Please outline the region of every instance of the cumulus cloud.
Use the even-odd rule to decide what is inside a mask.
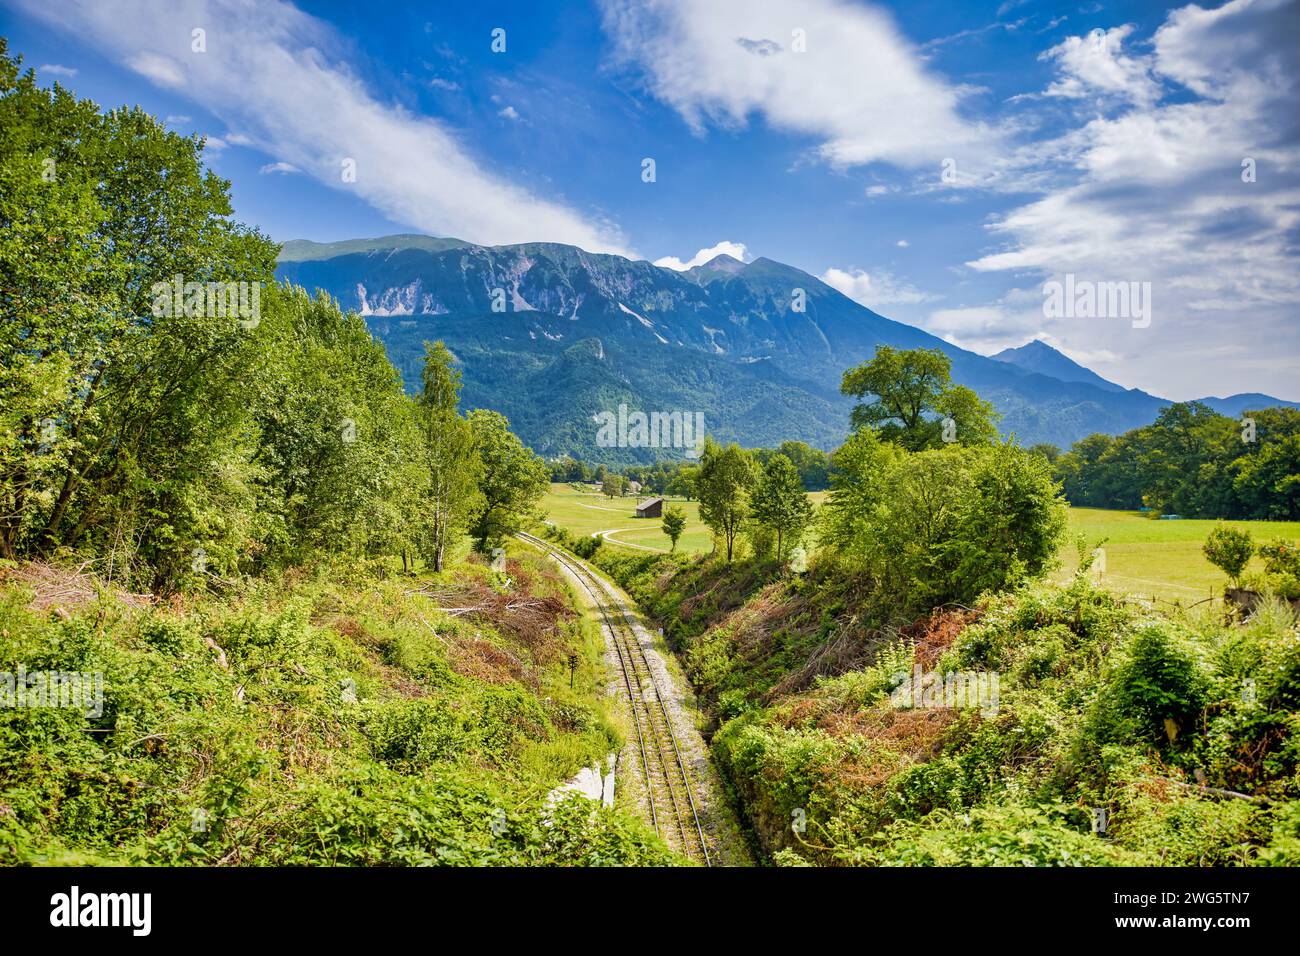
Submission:
[[[1300,352],[1300,277],[1294,265],[1300,226],[1300,123],[1294,110],[1300,66],[1300,21],[1294,0],[1233,0],[1212,11],[1192,5],[1173,11],[1154,35],[1141,67],[1159,89],[1134,95],[1043,147],[1041,152],[1076,174],[1072,182],[993,219],[987,228],[999,247],[967,264],[977,272],[1005,272],[1041,282],[1071,274],[1087,282],[1151,282],[1153,310],[1150,328],[1135,328],[1124,319],[1048,319],[1031,306],[1016,315],[1076,349],[1131,356],[1129,375],[1179,399],[1206,394],[1205,361],[1195,353],[1208,342],[1239,344],[1244,351],[1230,364],[1215,364],[1215,390],[1270,390],[1294,399],[1294,356]],[[1061,71],[1057,83],[1084,79],[1076,63],[1053,56]],[[1087,74],[1090,89],[1119,82],[1100,70]],[[1290,367],[1278,366],[1278,355],[1290,356]]]
[[[571,243],[596,251],[625,252],[621,236],[612,226],[522,188],[484,167],[445,124],[378,99],[348,65],[349,49],[329,25],[282,0],[197,0],[161,5],[143,0],[14,0],[33,19],[77,36],[94,35],[97,46],[151,81],[206,108],[261,151],[279,157],[333,188],[353,192],[394,220],[428,232],[493,244],[545,239]],[[191,31],[199,23],[206,31],[207,53],[191,52]]]
[[[869,273],[859,269],[843,270],[832,266],[818,276],[821,281],[862,305],[873,308],[889,305],[909,305],[933,300],[936,296],[922,291],[884,271]]]
[[[962,117],[960,107],[965,89],[948,82],[926,67],[916,48],[900,32],[889,15],[877,7],[826,0],[620,0],[602,0],[603,23],[615,46],[614,63],[639,72],[652,94],[678,111],[694,130],[702,134],[710,123],[736,129],[757,115],[775,128],[819,138],[818,155],[838,168],[882,161],[905,167],[938,165],[943,158],[962,155],[970,162],[994,140],[987,128]]]
[[[727,255],[743,262],[749,260],[749,254],[745,244],[724,240],[711,247],[701,249],[689,260],[685,262],[674,256],[666,256],[654,261],[654,265],[679,271],[684,271],[697,266],[702,265],[719,255]]]
[[[513,120],[517,120],[521,117],[516,109],[511,105],[507,105],[498,111],[498,115],[506,119]]]
[[[1125,41],[1135,30],[1131,23],[1108,30],[1096,29],[1087,36],[1071,36],[1040,55],[1039,60],[1055,61],[1060,74],[1045,92],[1049,97],[1082,98],[1095,95],[1129,98],[1141,103],[1150,103],[1157,98],[1160,88],[1150,73],[1149,59],[1125,55],[1123,48]]]

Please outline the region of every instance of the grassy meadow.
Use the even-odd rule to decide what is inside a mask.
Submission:
[[[1080,533],[1091,547],[1101,541],[1105,560],[1094,565],[1097,579],[1109,589],[1138,596],[1188,604],[1221,594],[1225,577],[1204,558],[1200,546],[1216,522],[1209,520],[1154,520],[1141,513],[1072,507],[1057,579],[1069,576],[1078,566],[1076,539]],[[548,520],[578,535],[606,533],[606,542],[640,550],[669,551],[670,544],[658,519],[635,518],[636,497],[607,498],[594,487],[554,483],[541,504]],[[699,521],[698,503],[671,498],[667,501],[685,508],[689,523],[677,546],[688,553],[702,553],[711,549],[709,530]],[[1231,525],[1249,530],[1257,542],[1278,537],[1300,541],[1300,522],[1232,521]],[[812,493],[813,502],[820,504],[826,492]],[[1259,558],[1251,566],[1258,570]]]
[[[1104,569],[1096,568],[1098,580],[1112,590],[1186,604],[1221,595],[1226,577],[1203,556],[1201,545],[1217,521],[1196,519],[1156,520],[1138,512],[1082,508],[1071,508],[1067,544],[1062,548],[1060,578],[1072,573],[1078,564],[1074,540],[1081,532],[1090,545],[1103,541]],[[1245,520],[1224,523],[1249,531],[1257,543],[1275,538],[1300,540],[1300,522],[1253,521]],[[1249,570],[1263,570],[1259,557],[1253,559]]]

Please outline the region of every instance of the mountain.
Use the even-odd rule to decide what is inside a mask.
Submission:
[[[878,345],[940,349],[952,359],[954,379],[976,390],[1002,412],[1001,429],[1026,443],[1049,442],[1063,447],[1092,432],[1116,433],[1148,423],[1169,402],[1138,390],[1123,390],[1104,380],[1065,379],[1015,362],[983,357],[869,310],[804,272],[763,257],[746,264],[726,254],[684,272],[553,242],[487,247],[452,239],[407,235],[324,244],[299,240],[285,244],[277,271],[280,278],[325,291],[366,318],[410,386],[417,382],[423,340],[443,339],[462,364],[465,406],[497,408],[538,453],[620,462],[651,460],[660,449],[598,448],[594,416],[626,404],[630,411],[703,413],[708,432],[723,441],[767,446],[792,437],[828,449],[843,441],[852,402],[838,392],[843,371],[871,357]],[[1061,356],[1078,374],[1092,374]]]
[[[1065,382],[1084,382],[1108,391],[1123,392],[1125,388],[1109,381],[1087,368],[1075,362],[1059,351],[1041,341],[1033,340],[1022,346],[1004,349],[990,357],[995,360],[1010,363],[1027,370],[1051,376]]]
[[[1197,399],[1222,415],[1234,418],[1240,417],[1246,412],[1266,407],[1281,406],[1300,409],[1300,403],[1286,401],[1259,393],[1240,393],[1223,398],[1213,397]]]
[[[990,357],[996,360],[1010,363],[1022,368],[1066,381],[1086,382],[1109,391],[1120,392],[1128,391],[1121,386],[1110,382],[1041,341],[1035,340],[1016,348],[1008,348]],[[1260,393],[1242,393],[1222,398],[1214,396],[1196,399],[1220,414],[1235,418],[1248,411],[1268,407],[1282,406],[1300,409],[1300,403],[1287,401]]]

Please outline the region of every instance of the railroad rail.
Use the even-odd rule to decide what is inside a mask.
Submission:
[[[656,833],[683,853],[709,866],[712,862],[694,798],[692,785],[660,686],[638,637],[626,604],[608,584],[579,559],[550,542],[525,532],[518,532],[520,539],[541,549],[569,570],[590,595],[608,630],[619,662],[623,684],[628,696],[651,821]]]

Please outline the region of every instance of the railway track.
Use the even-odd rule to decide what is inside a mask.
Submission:
[[[549,542],[528,533],[520,532],[518,538],[543,550],[569,570],[590,595],[610,634],[620,667],[622,682],[628,696],[651,822],[656,832],[679,851],[707,866],[712,864],[708,843],[703,832],[691,782],[661,688],[638,637],[627,606],[608,584],[577,558]]]

